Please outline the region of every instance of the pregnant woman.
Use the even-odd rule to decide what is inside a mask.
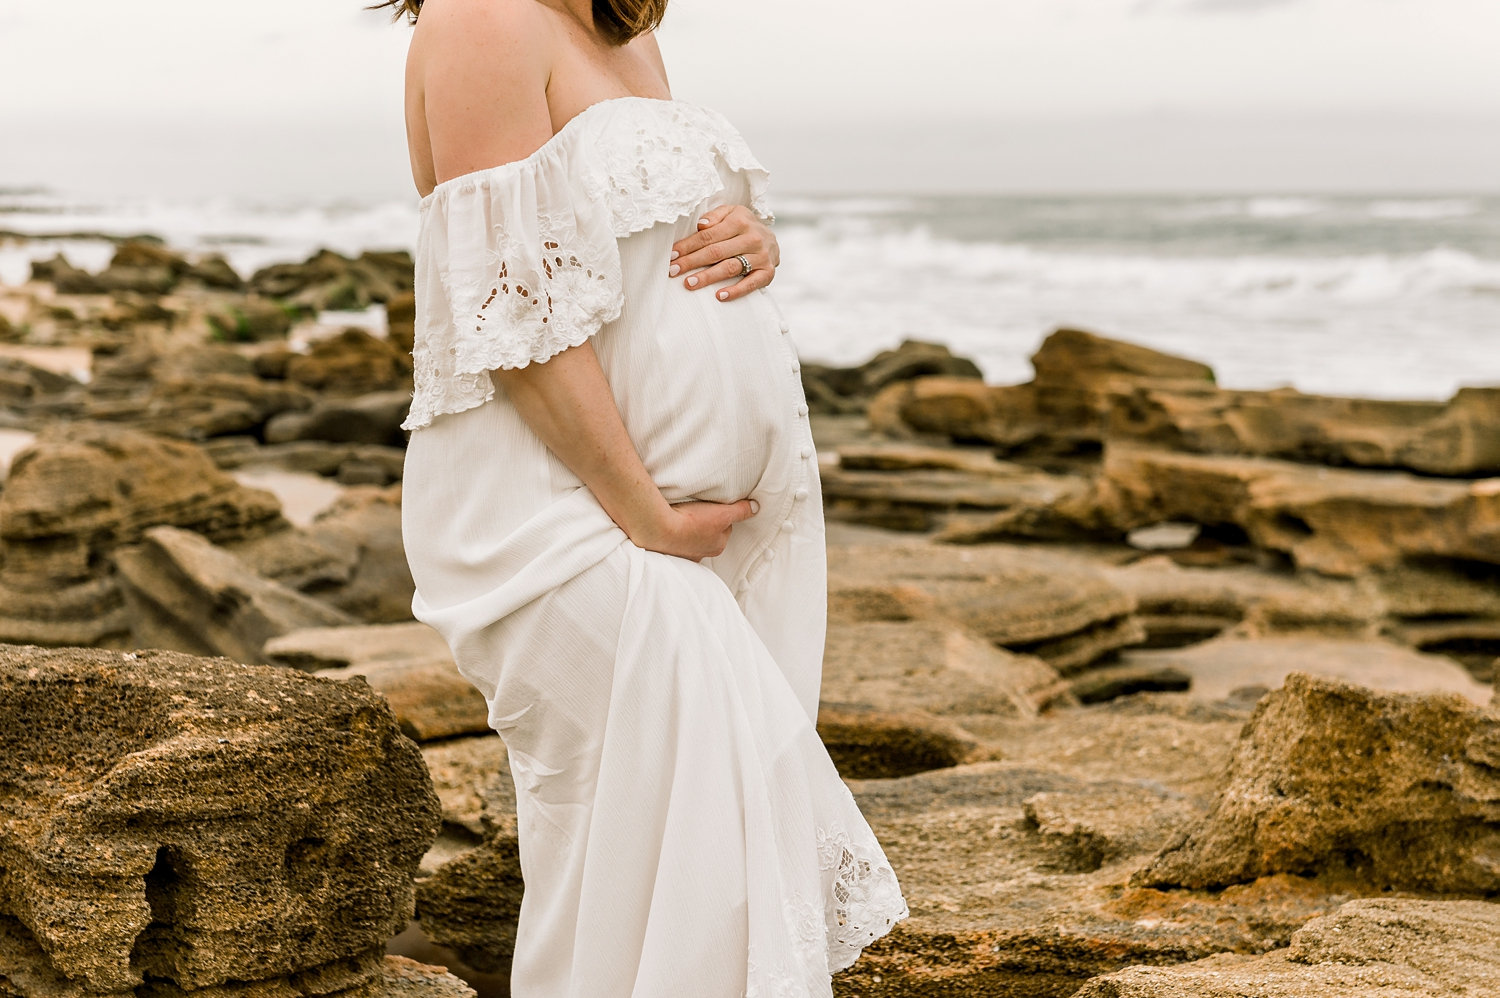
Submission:
[[[417,20],[407,70],[407,122],[414,177],[423,195],[416,265],[418,319],[403,502],[403,535],[416,587],[412,611],[446,637],[462,674],[484,694],[515,778],[523,891],[511,981],[515,998],[803,998],[832,995],[830,977],[908,913],[893,871],[815,732],[825,623],[826,571],[818,470],[787,321],[765,288],[775,263],[763,169],[720,114],[671,97],[653,35],[667,0],[390,0]]]

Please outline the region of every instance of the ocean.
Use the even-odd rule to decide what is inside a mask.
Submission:
[[[1226,387],[1265,388],[1287,385],[1309,392],[1387,398],[1443,398],[1462,385],[1500,384],[1500,195],[1244,194],[1233,195],[879,196],[778,195],[774,201],[783,262],[774,286],[805,360],[846,364],[910,338],[941,342],[977,361],[991,382],[1010,383],[1030,379],[1029,356],[1052,328],[1071,325],[1210,362]],[[223,253],[242,274],[269,263],[304,258],[323,245],[348,254],[372,248],[411,248],[416,226],[416,200],[296,202],[186,201],[79,197],[43,189],[0,190],[0,230],[27,238],[0,238],[0,284],[23,282],[31,260],[61,252],[88,270],[105,265],[112,247],[89,233],[157,235],[184,251]]]

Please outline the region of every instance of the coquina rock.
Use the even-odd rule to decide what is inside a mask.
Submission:
[[[1447,402],[1360,399],[1306,395],[1291,389],[1267,391],[1228,391],[1209,386],[1141,386],[1114,398],[1108,416],[1107,437],[1197,453],[1263,456],[1327,465],[1411,470],[1430,475],[1472,477],[1500,474],[1500,388],[1462,388]]]
[[[830,619],[835,622],[886,620],[943,620],[957,624],[1008,650],[1037,656],[1063,674],[1074,673],[1144,637],[1129,596],[1109,583],[1094,566],[1066,554],[996,545],[969,548],[919,543],[834,547],[829,555]]]
[[[946,624],[921,621],[872,620],[846,623],[832,622],[828,628],[821,687],[823,697],[834,702],[861,703],[887,712],[916,709],[961,720],[968,715],[1035,717],[1044,708],[1066,701],[1067,686],[1055,669],[1037,657],[1010,653],[961,628]]]
[[[241,539],[288,528],[274,494],[243,486],[221,471],[195,446],[122,427],[89,422],[47,426],[30,448],[15,457],[0,497],[0,641],[56,645],[129,644],[130,621],[112,569],[111,554],[120,546],[139,542],[149,527],[164,524],[195,531],[216,542]]]
[[[1132,877],[1135,885],[1219,888],[1285,873],[1350,881],[1371,892],[1390,888],[1474,896],[1500,895],[1500,716],[1454,694],[1408,694],[1379,692],[1349,683],[1295,673],[1259,703],[1235,749],[1223,785],[1208,815],[1180,835]]]
[[[1032,383],[1010,386],[991,386],[973,380],[944,377],[921,378],[888,386],[869,404],[871,425],[897,436],[914,432],[941,435],[960,443],[987,443],[1007,453],[1078,454],[1097,453],[1106,433],[1106,418],[1115,397],[1142,384],[1181,385],[1213,384],[1213,372],[1206,364],[1076,329],[1060,329],[1051,334],[1031,358],[1036,374]]]
[[[851,413],[864,411],[873,395],[888,385],[921,377],[938,375],[963,379],[980,379],[981,371],[971,360],[953,355],[948,347],[941,344],[907,339],[894,349],[881,351],[868,361],[858,366],[845,368],[813,363],[802,363],[800,373],[808,404],[815,413]]]
[[[1500,930],[1500,904],[1471,901],[1437,901],[1392,898],[1351,900],[1333,913],[1313,919],[1292,935],[1289,947],[1258,956],[1223,954],[1173,967],[1134,967],[1090,981],[1074,998],[1305,998],[1309,996],[1361,998],[1399,998],[1446,995],[1480,997],[1500,993],[1500,955],[1493,943]]]
[[[311,671],[328,678],[349,679],[358,675],[387,698],[405,734],[420,742],[489,732],[488,705],[476,688],[459,674],[445,639],[428,625],[413,621],[407,623],[299,629],[270,640],[264,647],[264,655],[274,663]]]
[[[1421,478],[1404,473],[1321,468],[1270,459],[1208,456],[1113,445],[1106,449],[1103,469],[1091,492],[1063,497],[1047,506],[1006,511],[983,526],[951,530],[942,537],[957,541],[995,540],[1002,537],[1123,539],[1129,530],[1164,522],[1187,522],[1239,531],[1256,547],[1284,555],[1299,567],[1342,577],[1440,558],[1500,565],[1500,478],[1474,481]]]
[[[417,747],[401,734],[386,704],[365,686],[316,679],[293,671],[157,651],[133,653],[0,645],[0,982],[0,990],[28,998],[63,996],[332,994],[373,998],[379,994],[385,942],[413,913],[413,873],[439,827],[439,805]]]
[[[258,575],[234,555],[193,532],[167,526],[148,528],[140,544],[118,548],[113,557],[131,612],[132,632],[136,646],[165,648],[225,656],[242,662],[265,663],[264,644],[274,638],[305,627],[350,625],[354,620],[334,607]]]
[[[1079,478],[1056,475],[996,459],[992,453],[975,448],[942,448],[898,442],[878,445],[852,445],[838,448],[839,466],[822,470],[822,493],[828,518],[902,530],[929,530],[944,524],[953,512],[984,511],[1051,504],[1063,496],[1084,491],[1085,482]]]
[[[358,328],[350,328],[334,336],[316,341],[306,353],[289,358],[285,370],[286,380],[329,395],[350,396],[398,388],[410,383],[412,361],[398,346]]]

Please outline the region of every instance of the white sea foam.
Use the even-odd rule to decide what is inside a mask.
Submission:
[[[1395,220],[1431,220],[1467,217],[1476,214],[1480,209],[1475,201],[1467,199],[1413,199],[1376,201],[1370,204],[1368,210],[1370,217]]]
[[[778,198],[783,261],[775,287],[796,327],[796,341],[809,359],[854,363],[909,336],[941,341],[978,360],[989,377],[1004,382],[1029,378],[1028,356],[1051,328],[1075,324],[1212,362],[1225,384],[1257,388],[1289,383],[1310,391],[1393,397],[1444,397],[1461,383],[1500,383],[1500,203],[1480,198],[1197,197],[1145,199],[1071,198],[949,201],[904,197],[807,197]],[[158,234],[180,250],[222,253],[244,275],[270,262],[303,259],[323,245],[350,254],[369,248],[410,248],[416,232],[416,201],[321,205],[74,201],[38,192],[0,192],[0,229],[32,233]],[[103,267],[114,249],[106,240],[69,239],[0,243],[0,284],[24,281],[31,260],[62,252],[86,270]]]

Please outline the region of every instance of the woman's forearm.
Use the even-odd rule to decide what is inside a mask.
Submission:
[[[671,509],[645,467],[629,437],[607,381],[591,343],[587,342],[565,350],[546,361],[511,370],[495,370],[490,374],[534,433],[593,493],[608,514],[634,541],[649,537],[665,523]]]

